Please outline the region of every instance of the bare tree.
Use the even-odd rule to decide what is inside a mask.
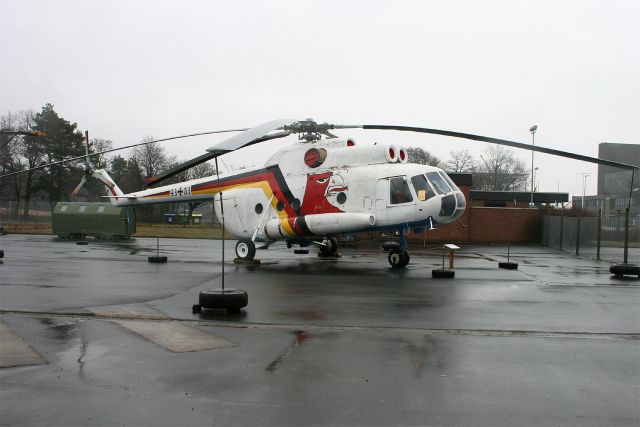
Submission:
[[[499,145],[492,145],[481,156],[481,161],[478,168],[474,174],[473,185],[475,189],[499,191],[525,191],[528,172],[525,161],[519,159],[514,156],[513,152]]]
[[[214,166],[210,163],[205,162],[195,166],[189,170],[190,172],[190,179],[202,178],[204,177],[211,176],[216,174],[216,170]]]
[[[156,144],[147,144],[133,148],[132,158],[134,158],[140,167],[143,173],[147,177],[151,177],[168,168],[170,164],[175,160],[168,158],[165,148]],[[140,140],[143,142],[153,141],[153,137],[149,135]]]
[[[2,149],[0,149],[0,168],[3,173],[16,172],[31,168],[43,162],[43,151],[40,145],[34,139],[23,136],[17,136],[8,140],[2,140]],[[25,199],[25,216],[29,213],[28,204],[35,185],[37,173],[30,170],[26,175],[17,175],[1,180],[0,185],[0,192],[18,200]],[[15,131],[28,131],[35,129],[35,121],[36,113],[32,110],[28,109],[8,113],[0,119],[0,128]],[[16,204],[16,211],[20,206]]]
[[[443,166],[446,170],[450,172],[465,173],[469,173],[474,171],[477,167],[476,161],[468,150],[450,150],[450,159],[445,162]]]
[[[16,135],[0,135],[0,174],[18,172],[26,169],[27,161],[22,155],[23,149],[24,137]],[[5,115],[0,117],[0,129],[8,131],[20,131],[29,129],[29,122],[28,118],[32,118],[35,113],[32,111],[25,110],[16,112],[9,112]],[[22,175],[16,175],[0,180],[0,197],[18,200],[22,199],[26,183],[26,178]],[[19,204],[15,204],[15,214],[17,214],[19,209]]]
[[[409,147],[406,149],[408,157],[408,161],[411,163],[424,164],[438,167],[441,163],[440,159],[419,147]]]
[[[113,144],[111,140],[99,138],[95,138],[90,140],[90,152],[99,152],[109,150],[113,148]],[[109,163],[108,154],[103,154],[98,156],[94,156],[90,158],[95,168],[104,169],[108,167]]]

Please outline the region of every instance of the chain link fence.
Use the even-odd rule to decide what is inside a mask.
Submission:
[[[28,207],[24,201],[6,200],[0,200],[0,224],[19,223],[34,223],[38,224],[51,222],[51,214],[52,208],[51,204],[47,201],[34,200],[29,202]],[[28,210],[25,212],[25,207]]]
[[[542,214],[541,219],[541,241],[543,245],[578,255],[608,260],[612,262],[622,262],[624,249],[625,231],[625,214],[623,210],[612,214],[602,215],[598,212],[571,210],[562,210]],[[629,214],[629,263],[640,263],[640,214]]]
[[[30,201],[27,212],[25,212],[25,201],[7,200],[0,200],[0,225],[17,224],[51,224],[51,214],[53,207],[50,202],[38,200]],[[136,207],[137,214],[139,223],[160,223],[164,222],[164,215],[168,213],[173,213],[177,215],[188,215],[188,205],[184,204],[173,204]],[[202,223],[212,224],[213,218],[212,203],[202,203],[192,213],[202,215]]]

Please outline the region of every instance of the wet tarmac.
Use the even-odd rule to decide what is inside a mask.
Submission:
[[[456,259],[456,279],[431,279],[431,269],[442,266],[442,252],[436,248],[413,248],[410,267],[403,271],[390,270],[385,254],[376,247],[342,248],[341,259],[319,259],[313,250],[307,255],[294,255],[281,244],[259,252],[260,266],[236,266],[232,260],[234,242],[226,242],[225,286],[247,290],[250,304],[237,315],[218,311],[190,312],[200,290],[221,287],[220,241],[164,239],[159,244],[168,264],[148,264],[146,256],[155,254],[156,239],[136,239],[126,242],[90,241],[86,247],[48,236],[0,235],[0,248],[6,252],[0,270],[0,425],[268,425],[289,426],[312,425],[640,425],[640,281],[634,278],[616,279],[608,273],[609,263],[535,246],[511,246],[511,260],[521,264],[517,271],[497,269],[498,262],[507,260],[504,246],[463,245]],[[640,262],[636,249],[631,261]]]

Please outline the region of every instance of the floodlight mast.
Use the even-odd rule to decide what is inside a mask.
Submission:
[[[530,208],[533,208],[535,206],[534,203],[533,195],[534,191],[534,164],[535,142],[535,134],[537,130],[537,125],[533,125],[529,130],[531,132],[532,136],[532,145],[533,149],[532,149],[531,172],[531,191]]]

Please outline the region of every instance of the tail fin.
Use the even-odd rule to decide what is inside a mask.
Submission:
[[[127,197],[124,193],[115,183],[112,179],[104,169],[101,169],[92,171],[92,177],[97,179],[103,183],[107,192],[109,198],[112,204],[116,206],[122,204],[127,201],[131,197]]]

